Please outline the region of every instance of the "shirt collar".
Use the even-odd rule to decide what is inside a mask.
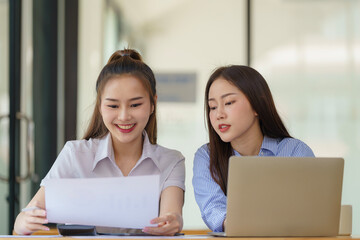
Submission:
[[[156,153],[157,145],[158,144],[151,144],[148,137],[147,133],[144,129],[143,134],[144,139],[142,154],[139,160],[135,166],[135,167],[140,164],[140,163],[146,159],[151,159],[158,168],[160,169],[160,163]]]
[[[113,151],[111,135],[109,132],[107,135],[100,139],[99,138],[99,143],[96,151],[93,165],[92,170],[94,170],[96,166],[101,160],[108,159],[114,163],[115,165],[114,151]],[[136,164],[134,168],[146,159],[151,159],[160,170],[160,164],[158,159],[156,156],[156,151],[157,145],[155,144],[151,144],[149,140],[148,136],[145,130],[142,132],[144,138],[142,154],[140,158]]]
[[[103,137],[99,139],[98,147],[97,147],[96,151],[93,165],[92,170],[94,170],[97,164],[102,160],[107,158],[115,163],[114,154],[112,145],[112,141],[110,132]]]
[[[278,151],[278,139],[274,138],[271,138],[267,136],[264,136],[264,137],[261,148],[260,152],[265,150],[271,152],[271,153],[274,157]],[[266,155],[268,155],[267,153]]]
[[[277,152],[278,146],[278,140],[274,138],[271,138],[267,136],[264,136],[263,140],[259,154],[259,155],[263,155],[262,153],[266,152],[265,155],[267,156],[271,156],[271,155],[275,156]],[[242,155],[235,150],[234,151],[234,152],[236,156],[240,156]]]

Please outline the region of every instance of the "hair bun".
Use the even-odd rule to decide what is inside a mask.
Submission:
[[[137,60],[142,61],[142,57],[141,56],[136,50],[130,49],[125,49],[123,50],[119,50],[112,54],[108,61],[108,64],[112,62],[118,61],[120,59],[124,57],[129,57],[134,60]]]

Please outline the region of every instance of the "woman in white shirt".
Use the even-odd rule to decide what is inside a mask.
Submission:
[[[160,174],[160,209],[159,216],[150,222],[157,225],[157,227],[145,227],[142,231],[146,233],[158,235],[173,235],[181,231],[183,223],[182,216],[182,210],[184,195],[185,168],[183,155],[178,151],[165,148],[157,144],[156,101],[157,101],[155,77],[151,69],[143,62],[140,54],[134,50],[126,49],[114,53],[101,71],[96,84],[97,97],[93,115],[83,140],[71,141],[67,142],[47,175],[40,184],[40,189],[26,207],[37,207],[37,209],[19,213],[15,222],[14,231],[18,234],[30,234],[39,230],[48,230],[48,226],[42,225],[48,223],[45,207],[45,195],[46,179],[53,178],[81,178],[114,177]]]

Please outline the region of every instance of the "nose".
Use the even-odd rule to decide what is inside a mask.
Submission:
[[[222,106],[218,106],[217,109],[216,116],[217,120],[224,119],[226,115],[223,107]]]
[[[118,120],[123,121],[127,121],[131,119],[131,115],[128,108],[120,108],[118,112]]]

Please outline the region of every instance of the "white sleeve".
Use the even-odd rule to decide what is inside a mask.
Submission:
[[[55,161],[53,165],[43,180],[41,181],[40,186],[44,186],[46,181],[46,179],[59,178],[73,178],[74,176],[74,172],[75,170],[72,163],[72,159],[74,158],[73,150],[70,145],[72,144],[68,141],[63,148]]]

